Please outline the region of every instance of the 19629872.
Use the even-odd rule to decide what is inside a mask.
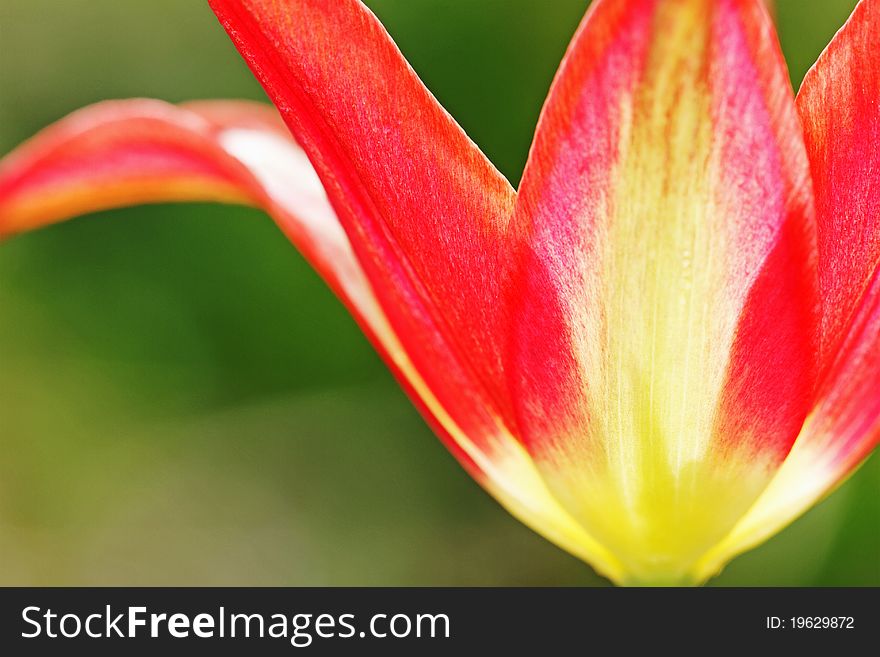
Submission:
[[[783,618],[776,616],[766,616],[766,629],[854,629],[855,626],[854,617],[848,616],[794,616],[787,618]]]

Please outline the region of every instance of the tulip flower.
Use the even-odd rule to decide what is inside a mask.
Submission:
[[[880,437],[880,0],[862,0],[811,70],[795,98],[769,13],[761,0],[598,0],[592,4],[567,51],[542,112],[519,189],[515,191],[425,88],[374,15],[357,0],[209,0],[216,15],[276,107],[221,101],[177,105],[148,100],[109,101],[75,112],[22,145],[0,162],[0,234],[7,236],[91,211],[134,203],[206,199],[260,206],[271,216],[346,305],[432,427],[468,472],[518,519],[619,584],[689,584],[705,582],[733,557],[773,535],[838,485],[866,458]]]

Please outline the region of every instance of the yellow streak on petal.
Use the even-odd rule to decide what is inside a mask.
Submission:
[[[584,262],[583,295],[573,294],[569,311],[580,334],[577,340],[584,383],[584,426],[572,427],[572,435],[557,441],[561,448],[539,464],[552,492],[591,535],[623,563],[628,578],[677,581],[690,578],[691,565],[730,530],[767,483],[773,468],[748,454],[726,453],[723,458],[713,452],[714,428],[741,305],[748,288],[731,290],[724,206],[717,200],[721,161],[714,130],[707,66],[710,22],[708,2],[671,2],[660,5],[644,77],[631,97],[623,97],[620,108],[619,158],[603,208],[591,211],[610,218],[596,226],[603,264]]]

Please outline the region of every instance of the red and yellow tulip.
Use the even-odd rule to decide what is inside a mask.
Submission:
[[[880,0],[863,0],[793,95],[771,20],[761,0],[596,0],[567,52],[544,107],[520,187],[514,190],[420,82],[377,19],[357,0],[210,0],[216,14],[278,110],[234,101],[173,105],[151,100],[111,101],[74,112],[0,161],[0,235],[7,236],[98,209],[136,203],[191,199],[244,203],[264,208],[346,304],[432,426],[469,473],[518,518],[618,583],[700,583],[731,559],[779,530],[841,482],[867,456],[880,437]]]

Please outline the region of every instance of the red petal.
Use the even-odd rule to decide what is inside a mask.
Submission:
[[[75,113],[44,131],[4,159],[0,175],[0,236],[36,227],[83,213],[125,204],[180,198],[248,201],[254,198],[259,189],[241,164],[231,157],[210,137],[211,125],[199,116],[158,101],[133,100],[102,103]]]
[[[818,228],[820,290],[823,298],[823,355],[826,372],[817,409],[799,443],[810,443],[803,448],[824,453],[825,476],[807,475],[821,492],[838,483],[877,444],[880,421],[880,243],[880,0],[863,0],[805,78],[797,99],[804,127],[815,187]]]
[[[516,355],[519,365],[519,427],[554,491],[595,536],[619,555],[670,554],[721,538],[762,489],[789,450],[809,409],[814,382],[815,306],[811,191],[805,150],[785,66],[769,19],[759,0],[599,0],[594,3],[564,61],[544,109],[520,191],[518,211],[534,223],[533,256],[526,274]]]
[[[823,302],[823,377],[818,404],[792,452],[792,469],[810,485],[798,488],[801,496],[787,495],[789,520],[846,477],[877,444],[880,437],[880,0],[862,0],[805,78],[797,99],[804,128],[816,195],[818,231],[820,288]]]
[[[490,453],[508,443],[509,409],[502,372],[501,351],[508,323],[505,310],[514,241],[510,219],[515,196],[513,190],[423,86],[375,17],[360,2],[311,0],[212,0],[211,6],[311,159],[389,320],[419,374],[468,439]]]
[[[262,206],[270,212],[303,253],[348,304],[361,305],[357,298],[365,284],[345,238],[308,160],[290,136],[272,107],[245,102],[212,101],[177,107],[154,99],[104,102],[79,111],[54,124],[0,161],[0,237],[97,210],[139,203],[199,200],[232,201]]]
[[[880,107],[880,48],[880,1],[868,0],[859,3],[850,19],[805,77],[797,101],[804,129],[815,189],[818,229],[820,287],[823,299],[823,346],[826,359],[833,360],[836,345],[844,338],[849,323],[880,261]]]

